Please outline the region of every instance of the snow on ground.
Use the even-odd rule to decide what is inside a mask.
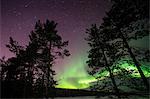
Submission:
[[[114,96],[110,97],[106,96],[97,98],[93,96],[85,96],[81,97],[58,97],[53,99],[119,99],[116,97],[112,97]],[[150,96],[145,97],[143,96],[130,96],[127,98],[123,97],[125,98],[120,98],[123,99],[150,99]]]

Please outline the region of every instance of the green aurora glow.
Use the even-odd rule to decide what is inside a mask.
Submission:
[[[71,62],[73,63],[69,63],[72,64],[76,64],[72,66],[73,65],[69,65],[71,66],[62,74],[62,78],[59,82],[59,86],[58,84],[57,88],[63,88],[76,89],[80,89],[89,88],[91,82],[96,82],[96,79],[92,76],[89,75],[86,71],[85,66],[86,66],[84,62],[83,64],[83,61],[78,58],[77,57],[76,61],[73,61],[76,63]],[[136,67],[133,65],[126,63],[128,62],[122,62],[124,63],[120,63],[122,64],[118,66],[127,70],[134,70],[134,73],[131,74],[132,77],[137,77],[139,78],[140,76],[138,72]],[[141,67],[146,77],[150,77],[150,67],[148,65],[144,65],[144,63]],[[98,74],[98,75],[102,77],[101,79],[104,79],[103,75],[104,76],[109,76],[109,75],[108,71],[104,69],[104,71]],[[114,70],[114,72],[117,72],[117,70]],[[70,71],[67,71],[68,70]]]
[[[76,89],[80,89],[89,88],[91,82],[95,82],[96,80],[95,78],[87,73],[87,70],[88,66],[86,65],[86,61],[87,53],[83,52],[86,54],[80,53],[75,56],[71,56],[70,60],[69,60],[64,64],[65,66],[64,71],[59,74],[57,78],[59,78],[57,88],[61,88]],[[149,40],[149,36],[147,36],[142,39],[136,40],[131,41],[130,44],[132,46],[138,47],[140,48],[149,49],[149,44],[144,42],[148,42]],[[129,70],[131,69],[134,70],[134,73],[131,74],[132,77],[137,77],[139,78],[140,76],[138,72],[136,67],[132,64],[128,64],[127,62],[123,62],[122,60],[118,61],[122,64],[119,65],[119,67]],[[140,62],[142,64],[141,68],[143,71],[146,77],[150,77],[150,63]],[[109,76],[109,75],[108,71],[104,69],[104,71],[97,75],[100,76],[104,79],[104,76]],[[114,70],[114,72],[117,72],[117,70]],[[135,43],[136,41],[136,45]]]
[[[96,81],[97,80],[93,77],[89,75],[88,74],[85,67],[87,67],[85,63],[85,59],[84,61],[82,56],[81,58],[79,54],[75,59],[71,59],[73,60],[68,64],[67,63],[67,67],[63,70],[66,70],[58,76],[60,76],[59,85],[55,87],[62,88],[76,89],[80,89],[87,88],[90,86],[90,82]]]

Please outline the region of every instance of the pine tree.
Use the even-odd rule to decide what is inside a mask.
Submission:
[[[7,69],[8,63],[5,58],[6,57],[2,57],[0,60],[0,75],[1,73],[0,78],[1,81],[5,80],[5,73]]]
[[[45,94],[47,98],[48,96],[48,92],[50,88],[51,90],[49,91],[53,91],[52,90],[55,86],[57,84],[55,80],[54,79],[55,72],[56,71],[52,70],[52,67],[54,63],[55,59],[56,59],[61,56],[61,57],[68,56],[70,55],[68,50],[64,49],[64,46],[65,48],[68,44],[68,41],[62,41],[61,35],[60,37],[57,33],[56,27],[57,25],[58,24],[53,21],[51,21],[47,20],[45,24],[44,22],[43,24],[39,21],[37,22],[35,27],[35,31],[33,31],[31,36],[30,37],[31,41],[33,41],[37,40],[38,44],[38,60],[40,60],[40,63],[44,64],[41,66],[43,67],[41,67],[43,72],[45,76],[43,77],[47,80],[45,81],[46,87],[46,92]]]
[[[145,36],[149,35],[148,24],[147,19],[148,21],[149,16],[148,13],[149,9],[148,4],[148,0],[134,0],[136,1],[128,0],[112,0],[113,4],[111,9],[108,13],[107,11],[107,16],[103,18],[104,21],[102,25],[103,26],[103,30],[108,38],[108,41],[110,41],[114,40],[118,38],[122,39],[123,44],[132,59],[140,74],[147,89],[149,89],[149,85],[147,80],[141,68],[141,65],[134,55],[132,50],[130,46],[129,45],[128,41],[135,39],[141,38]],[[108,30],[107,31],[107,32],[104,31]]]
[[[46,23],[42,23],[39,21],[37,22],[35,26],[35,30],[33,30],[29,36],[29,44],[25,47],[20,46],[19,44],[10,37],[10,43],[6,45],[12,53],[13,52],[16,56],[14,57],[9,59],[8,61],[8,65],[5,71],[3,72],[7,72],[6,77],[7,79],[22,80],[24,81],[24,86],[23,90],[24,90],[22,98],[23,97],[33,96],[33,95],[32,91],[38,87],[37,84],[38,81],[42,81],[40,84],[43,83],[42,88],[47,89],[45,91],[45,95],[43,94],[41,94],[48,98],[49,94],[49,91],[53,92],[53,89],[57,83],[54,79],[55,72],[52,68],[55,62],[55,58],[56,59],[60,57],[69,56],[70,54],[68,50],[64,49],[68,44],[68,41],[62,41],[62,37],[57,34],[56,26],[57,24],[53,21],[51,21],[47,20]]]
[[[22,51],[24,49],[23,46],[20,46],[17,41],[13,40],[13,38],[11,36],[9,39],[9,44],[6,44],[6,47],[9,48],[10,52],[14,53],[16,56],[19,55],[20,51]]]
[[[19,68],[21,64],[20,59],[17,57],[20,53],[21,52],[24,50],[24,47],[19,45],[17,41],[13,40],[12,36],[11,38],[10,36],[9,42],[10,43],[5,46],[11,51],[9,52],[11,52],[15,54],[15,57],[12,57],[7,60],[6,59],[7,66],[5,68],[6,77],[4,78],[7,80],[16,80],[19,78],[17,76],[19,72],[20,71],[16,69]]]
[[[118,90],[117,85],[112,71],[110,67],[112,64],[112,60],[113,52],[117,50],[113,48],[113,47],[109,45],[105,42],[104,41],[106,37],[104,37],[100,30],[96,25],[91,25],[93,26],[89,29],[87,29],[88,38],[86,38],[91,49],[90,49],[88,57],[90,59],[87,62],[88,66],[94,70],[90,71],[90,75],[91,73],[92,75],[96,73],[97,71],[98,73],[100,69],[101,71],[101,67],[105,67],[106,69],[109,73],[111,81],[112,81],[113,87],[115,91],[118,96],[119,97],[120,97],[119,94],[119,88]],[[96,70],[97,69],[99,70]]]

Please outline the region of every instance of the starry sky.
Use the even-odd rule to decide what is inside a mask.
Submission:
[[[86,69],[86,60],[88,48],[88,46],[85,40],[84,39],[86,36],[85,31],[91,24],[95,23],[99,24],[101,23],[106,11],[108,11],[111,5],[109,0],[1,0],[1,14],[2,18],[1,31],[1,38],[0,42],[1,42],[0,57],[5,56],[8,58],[12,56],[13,56],[13,54],[9,52],[7,48],[5,46],[8,42],[9,41],[9,37],[12,36],[15,40],[19,42],[20,45],[24,45],[24,46],[28,43],[29,39],[28,36],[31,30],[33,30],[35,23],[37,20],[41,20],[43,23],[46,19],[53,20],[58,23],[57,30],[58,30],[58,34],[61,35],[64,40],[69,40],[69,44],[68,48],[69,52],[70,50],[71,56],[66,58],[62,60],[57,61],[55,66],[54,67],[55,70],[57,74],[56,79],[60,81],[60,87],[68,87],[69,84],[70,88],[82,87],[80,86],[85,87],[85,85],[82,85],[84,86],[78,84],[79,80],[77,79],[84,79],[85,81],[90,78],[91,80],[95,80],[87,74]]]
[[[0,22],[1,23],[0,30],[0,59],[2,56],[6,56],[6,58],[12,57],[13,55],[5,46],[8,42],[10,36],[14,38],[15,40],[19,42],[20,45],[27,45],[29,40],[28,36],[30,33],[30,31],[34,29],[35,22],[38,20],[45,22],[46,19],[53,20],[58,23],[57,30],[58,30],[58,34],[62,36],[63,40],[69,40],[69,44],[68,47],[67,47],[71,54],[71,56],[64,59],[57,60],[55,65],[53,69],[55,70],[57,74],[55,78],[59,81],[59,86],[57,87],[66,88],[86,88],[88,85],[89,87],[88,82],[96,81],[95,80],[95,79],[88,75],[86,71],[87,64],[86,66],[86,64],[88,47],[87,43],[84,39],[86,36],[85,32],[86,28],[89,28],[91,24],[95,24],[95,23],[99,25],[102,23],[102,19],[105,15],[105,12],[109,10],[111,6],[110,0],[1,0],[1,5],[0,9],[1,13]],[[131,45],[134,46],[139,47],[148,48],[148,38],[150,37],[146,37],[147,40],[143,39],[139,40],[139,42],[132,41]]]

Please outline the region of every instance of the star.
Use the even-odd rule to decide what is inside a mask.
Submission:
[[[19,42],[21,41],[24,45],[21,46],[25,46],[27,45],[29,41],[29,37],[28,36],[30,32],[30,31],[34,30],[34,27],[37,20],[41,20],[41,22],[45,22],[46,19],[53,20],[57,23],[58,23],[57,28],[56,26],[59,35],[61,35],[63,40],[67,40],[69,41],[68,48],[72,54],[71,58],[67,59],[64,59],[64,64],[60,63],[56,64],[55,69],[58,74],[57,79],[64,77],[65,77],[62,70],[66,71],[66,68],[70,67],[72,71],[75,67],[74,63],[74,59],[78,59],[80,57],[84,57],[86,54],[87,49],[88,49],[84,40],[84,33],[87,27],[94,23],[99,23],[99,22],[104,14],[104,11],[106,10],[107,6],[105,5],[101,7],[97,5],[104,2],[105,1],[107,0],[2,0],[3,4],[1,5],[2,9],[2,15],[3,19],[2,22],[3,26],[2,32],[2,36],[0,40],[1,41],[3,46],[1,47],[2,49],[0,58],[2,56],[10,57],[13,56],[11,52],[9,52],[7,48],[5,46],[8,42],[8,40],[10,36],[14,37],[15,40]],[[84,60],[80,60],[76,62],[79,63],[80,68],[84,69],[84,65],[80,65],[80,63],[84,62],[85,58],[82,59]],[[104,9],[105,6],[105,10]]]
[[[24,7],[27,8],[31,5],[32,2],[33,4],[33,0],[30,0],[26,5],[25,3]]]

